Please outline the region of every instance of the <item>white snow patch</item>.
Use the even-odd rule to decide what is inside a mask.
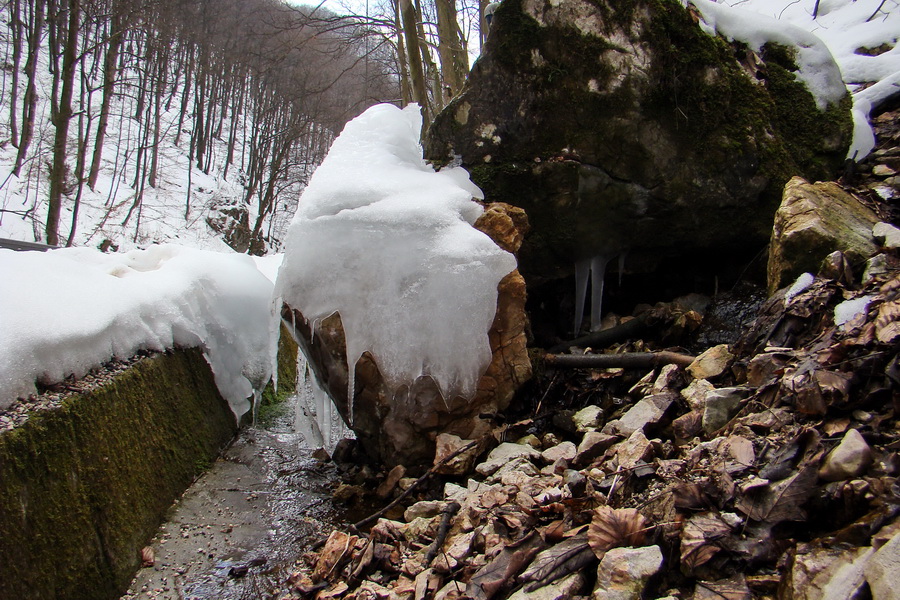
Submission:
[[[798,70],[796,77],[803,82],[815,99],[819,110],[825,110],[827,106],[840,100],[848,91],[841,76],[841,72],[828,47],[817,36],[802,28],[758,13],[715,3],[709,0],[689,0],[700,12],[707,26],[730,39],[744,42],[757,52],[769,41],[796,49]]]
[[[0,333],[0,409],[16,399],[36,392],[35,382],[55,383],[72,374],[79,376],[115,357],[127,358],[142,350],[162,351],[177,346],[202,348],[215,376],[216,384],[238,418],[251,406],[248,399],[270,379],[270,327],[273,286],[246,255],[199,250],[173,245],[157,245],[120,254],[106,254],[87,248],[67,248],[40,253],[0,250],[0,266],[6,291],[0,296],[0,315],[4,316]]]
[[[402,110],[387,104],[374,106],[346,125],[303,194],[285,244],[286,252],[276,285],[277,294],[314,324],[334,313],[339,313],[345,330],[352,396],[353,368],[364,351],[372,353],[388,386],[394,389],[421,376],[432,376],[445,398],[455,395],[471,397],[492,356],[487,333],[495,316],[498,282],[516,267],[515,257],[497,247],[487,235],[471,227],[483,209],[471,199],[484,197],[461,167],[436,171],[424,161],[418,141],[422,120],[416,104]]]
[[[872,296],[862,296],[851,300],[847,300],[837,305],[834,310],[834,321],[836,326],[843,326],[858,316],[865,313],[873,298]]]
[[[785,294],[785,302],[789,302],[796,296],[810,287],[814,281],[814,276],[810,273],[807,272],[800,275],[794,283],[790,287]]]

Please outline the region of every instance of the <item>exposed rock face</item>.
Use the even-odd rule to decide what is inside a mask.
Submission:
[[[525,282],[517,270],[504,277],[498,286],[497,314],[488,335],[493,359],[480,379],[475,398],[443,398],[434,380],[428,377],[421,377],[401,387],[396,394],[386,385],[378,368],[377,358],[366,352],[356,364],[352,413],[348,399],[348,371],[344,333],[339,313],[322,320],[314,333],[302,314],[286,306],[283,311],[284,320],[292,322],[298,340],[319,380],[333,399],[345,422],[353,415],[351,427],[367,453],[388,465],[402,464],[414,470],[430,466],[435,455],[436,436],[442,432],[466,439],[475,439],[490,431],[490,422],[484,419],[507,407],[515,392],[533,374],[526,347]],[[516,253],[529,224],[523,210],[495,203],[476,222],[475,227],[487,233],[502,249]]]
[[[849,98],[818,112],[812,97],[794,77],[790,50],[768,44],[760,57],[742,47],[704,34],[685,8],[670,0],[638,0],[627,4],[584,0],[505,0],[497,10],[488,41],[463,90],[436,119],[426,135],[426,157],[440,164],[458,155],[489,201],[504,201],[526,209],[533,230],[523,245],[519,265],[530,286],[572,274],[574,261],[597,256],[612,257],[627,252],[629,270],[652,270],[661,258],[674,259],[704,250],[715,250],[716,258],[757,253],[766,243],[783,184],[796,172],[824,180],[841,164],[850,138]]]
[[[768,266],[768,283],[770,293],[790,283],[804,272],[816,273],[825,257],[833,251],[839,250],[854,264],[858,265],[877,252],[873,230],[879,219],[875,213],[834,182],[828,182],[811,184],[799,177],[794,177],[785,186],[782,203],[776,212],[770,247]]]

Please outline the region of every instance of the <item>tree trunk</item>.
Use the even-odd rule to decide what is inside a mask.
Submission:
[[[22,48],[23,26],[21,19],[21,0],[12,0],[12,6],[11,25],[13,64],[11,83],[10,109],[10,140],[13,147],[19,148],[18,116],[19,74],[21,63]]]
[[[399,0],[404,34],[408,51],[407,55],[410,69],[410,75],[413,100],[419,104],[422,110],[424,123],[430,122],[429,106],[425,76],[419,48],[419,43],[417,34],[416,13],[412,0]]]
[[[435,0],[438,22],[439,49],[442,77],[448,100],[459,93],[464,83],[468,69],[467,53],[464,40],[459,29],[457,18],[456,4],[455,0]]]
[[[44,0],[35,0],[33,7],[33,17],[28,34],[28,54],[25,66],[25,73],[27,81],[23,102],[22,130],[16,159],[13,171],[14,175],[19,176],[20,171],[28,152],[33,135],[36,117],[37,97],[36,87],[37,83],[37,65],[39,57],[41,35],[44,26],[45,6]]]
[[[92,190],[96,189],[108,125],[111,102],[115,89],[115,83],[117,76],[118,60],[123,38],[122,21],[117,2],[112,17],[109,34],[108,44],[104,59],[103,70],[102,98],[90,169],[88,177],[88,185]]]

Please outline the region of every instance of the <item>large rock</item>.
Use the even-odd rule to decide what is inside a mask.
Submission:
[[[507,407],[515,392],[533,374],[526,347],[525,282],[517,270],[504,277],[498,285],[497,314],[488,335],[493,358],[479,382],[474,398],[444,398],[431,377],[421,377],[400,387],[396,394],[387,386],[379,370],[376,358],[366,351],[357,362],[355,372],[352,429],[368,455],[390,466],[402,464],[414,471],[421,470],[431,465],[435,454],[437,434],[446,433],[465,439],[477,439],[491,430],[489,418]],[[348,371],[345,338],[340,316],[336,313],[321,321],[314,332],[302,314],[286,305],[282,313],[285,321],[292,324],[297,338],[320,382],[329,393],[345,422],[350,422]],[[515,253],[518,249],[528,225],[523,210],[495,203],[476,222],[475,227],[485,232],[503,249]]]
[[[812,184],[799,177],[793,177],[784,188],[782,203],[776,213],[771,239],[768,264],[768,284],[770,293],[792,282],[804,272],[816,273],[825,257],[837,250],[841,251],[853,265],[863,263],[878,250],[872,228],[880,221],[874,212],[833,182],[821,182]]]
[[[783,185],[795,173],[822,179],[832,176],[843,160],[850,137],[849,97],[820,112],[811,96],[790,71],[796,68],[786,48],[767,45],[759,62],[746,48],[703,33],[686,9],[673,0],[640,0],[623,4],[600,0],[504,0],[494,15],[490,35],[462,93],[439,114],[426,134],[425,157],[440,164],[459,158],[490,201],[504,201],[526,209],[533,230],[522,247],[519,266],[530,286],[572,274],[575,261],[600,255],[610,257],[628,252],[629,270],[648,272],[665,259],[692,273],[706,264],[758,252],[768,239]],[[682,260],[703,250],[705,258],[696,264]]]

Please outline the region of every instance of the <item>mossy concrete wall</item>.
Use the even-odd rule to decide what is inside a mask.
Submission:
[[[235,420],[225,400],[218,393],[210,370],[199,349],[175,351],[147,358],[93,392],[68,397],[60,407],[33,415],[24,425],[0,435],[0,598],[21,600],[40,599],[74,599],[99,600],[121,596],[140,563],[139,552],[156,531],[172,501],[205,469],[236,432]]]

